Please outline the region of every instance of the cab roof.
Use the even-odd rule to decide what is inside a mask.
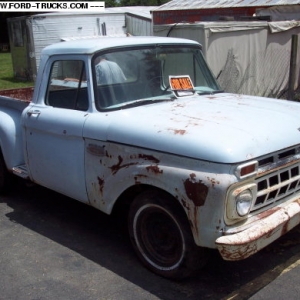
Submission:
[[[102,36],[104,37],[85,38],[63,42],[53,44],[44,48],[42,54],[50,55],[61,54],[91,54],[102,50],[116,47],[149,45],[162,44],[170,44],[193,45],[199,45],[199,43],[191,40],[186,39],[163,37],[154,37],[150,36],[144,37],[110,37]]]

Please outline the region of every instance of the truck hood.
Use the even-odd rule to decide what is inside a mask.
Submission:
[[[178,99],[171,102],[162,102],[108,113],[109,121],[107,131],[107,140],[136,146],[193,158],[220,163],[235,163],[248,160],[282,149],[293,146],[300,143],[300,104],[290,101],[232,94],[223,93],[213,95],[189,97]]]

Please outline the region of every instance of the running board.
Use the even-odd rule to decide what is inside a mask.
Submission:
[[[29,179],[29,176],[26,165],[19,165],[21,166],[13,167],[12,171],[13,169],[13,174],[14,174],[24,179]]]

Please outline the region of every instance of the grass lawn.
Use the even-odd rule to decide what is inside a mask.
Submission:
[[[0,51],[0,90],[7,89],[19,88],[24,87],[32,86],[35,84],[32,82],[26,82],[20,81],[14,78],[13,75],[13,71],[11,55],[10,53],[1,53]]]

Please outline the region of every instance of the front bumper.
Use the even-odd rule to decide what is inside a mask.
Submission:
[[[228,260],[232,261],[244,259],[254,254],[280,237],[300,223],[300,197],[292,202],[283,207],[276,207],[257,215],[261,218],[252,226],[243,231],[230,235],[225,235],[216,239],[216,244],[219,251],[224,260]]]

